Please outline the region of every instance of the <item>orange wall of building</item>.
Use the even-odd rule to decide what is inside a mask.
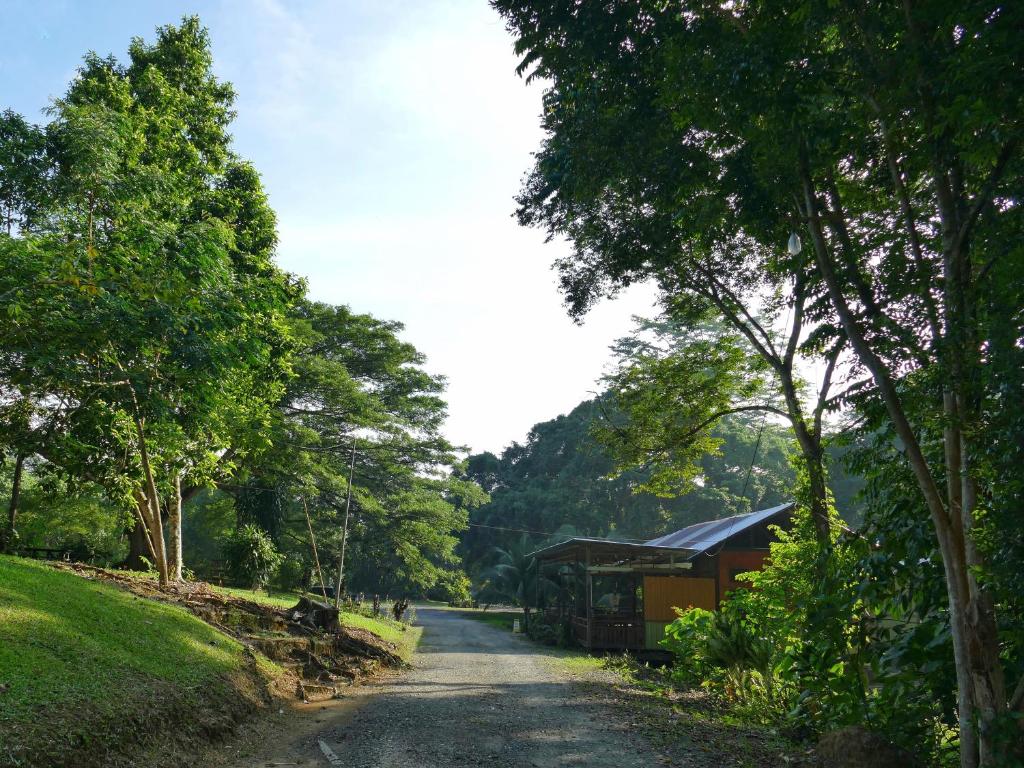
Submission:
[[[743,572],[761,570],[768,555],[768,551],[758,550],[722,550],[718,556],[718,568],[719,600],[724,599],[728,591],[741,587],[750,587],[749,582],[738,582],[731,578],[731,574],[737,571]]]
[[[676,618],[675,608],[686,609],[690,607],[697,607],[711,610],[715,610],[715,580],[711,578],[699,578],[684,576],[644,576],[644,617],[646,621],[669,622]]]

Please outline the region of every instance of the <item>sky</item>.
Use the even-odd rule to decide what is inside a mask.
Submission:
[[[485,0],[332,1],[328,0],[114,0],[73,2],[5,0],[0,35],[0,109],[11,108],[41,123],[49,100],[61,96],[86,50],[123,59],[132,36],[152,40],[154,27],[197,13],[211,32],[216,73],[236,86],[238,118],[232,128],[235,150],[259,169],[280,224],[279,265],[307,278],[311,297],[406,324],[403,337],[428,356],[428,370],[448,377],[448,438],[474,451],[499,451],[513,440],[522,441],[532,425],[566,412],[599,389],[596,381],[610,362],[609,345],[632,328],[631,316],[653,314],[654,289],[641,285],[593,310],[581,327],[568,318],[551,264],[569,248],[513,221],[514,196],[542,138],[539,122],[542,87],[517,77],[511,36]]]

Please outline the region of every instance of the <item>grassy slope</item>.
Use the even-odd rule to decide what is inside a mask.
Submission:
[[[28,718],[38,707],[57,701],[80,705],[107,699],[124,683],[125,675],[141,675],[191,687],[240,668],[243,646],[179,608],[138,598],[113,587],[54,570],[34,561],[0,556],[0,669],[8,689],[3,697],[2,720]]]
[[[191,696],[226,685],[227,679],[251,666],[240,644],[180,608],[140,598],[116,588],[20,558],[0,557],[0,685],[0,766],[17,748],[51,737],[43,727],[49,720],[55,741],[41,746],[56,753],[77,749],[97,739],[125,737],[123,723],[138,716],[136,708],[157,697],[161,705],[172,691]],[[262,671],[274,675],[273,664],[260,663]]]
[[[113,586],[48,567],[37,561],[0,556],[0,766],[18,763],[27,752],[37,764],[56,764],[93,746],[96,760],[102,760],[102,743],[128,742],[146,728],[142,723],[176,716],[172,709],[202,708],[209,695],[239,701],[234,717],[244,715],[245,704],[232,688],[252,665],[240,643],[178,607],[137,597]],[[422,630],[386,620],[343,612],[342,623],[371,632],[397,645],[406,658],[415,648]],[[298,596],[287,594],[268,595],[248,590],[217,588],[225,593],[281,608],[293,607]],[[280,669],[260,656],[256,662],[262,678],[276,677]]]

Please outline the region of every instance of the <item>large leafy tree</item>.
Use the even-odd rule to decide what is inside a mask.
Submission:
[[[398,337],[403,326],[350,311],[347,307],[304,301],[297,304],[289,317],[295,341],[293,375],[275,409],[269,434],[274,446],[252,461],[242,461],[240,483],[231,487],[241,519],[251,517],[283,542],[290,538],[294,555],[305,559],[311,551],[304,518],[296,514],[296,505],[309,510],[312,531],[320,543],[325,579],[343,587],[384,593],[419,592],[430,588],[447,573],[457,569],[456,533],[464,527],[468,509],[485,498],[477,485],[451,474],[458,462],[455,449],[440,433],[446,410],[443,379],[424,370],[424,355]],[[297,528],[288,521],[301,521]]]
[[[274,219],[253,169],[230,152],[227,127],[232,116],[233,90],[213,76],[208,36],[195,18],[158,30],[154,44],[132,41],[129,65],[89,55],[67,94],[52,107],[39,183],[46,183],[46,194],[32,198],[18,232],[1,236],[6,268],[2,286],[9,395],[47,413],[54,424],[36,450],[70,475],[101,483],[110,495],[133,508],[162,581],[180,577],[181,484],[200,484],[214,475],[225,453],[244,449],[245,426],[266,420],[287,374],[287,336],[283,315],[296,292],[290,280],[273,265]],[[164,544],[164,517],[170,518],[171,542]]]
[[[574,252],[557,263],[571,314],[580,319],[597,299],[633,282],[652,278],[662,287],[665,310],[681,325],[716,319],[742,340],[770,374],[775,402],[764,407],[781,410],[792,424],[808,478],[808,501],[822,551],[831,545],[821,421],[834,398],[832,373],[846,345],[841,335],[829,339],[813,332],[823,290],[806,257],[785,247],[796,217],[772,206],[782,191],[752,169],[750,153],[718,143],[724,139],[703,133],[701,105],[678,108],[668,88],[686,88],[700,70],[686,70],[686,84],[666,82],[669,52],[666,39],[678,24],[676,11],[657,3],[588,5],[558,2],[498,2],[493,3],[508,21],[524,59],[519,71],[554,82],[546,93],[543,123],[547,136],[519,197],[519,221],[569,239]],[[815,393],[801,383],[802,363],[819,352],[827,361]],[[732,407],[760,408],[736,391]],[[727,380],[720,388],[728,401]]]
[[[808,338],[798,346],[828,361],[831,350],[848,349],[852,400],[890,426],[928,515],[943,565],[957,677],[962,765],[995,765],[1006,755],[1002,724],[1024,705],[1024,683],[1006,684],[995,598],[1002,591],[983,542],[1001,537],[991,467],[1002,463],[985,448],[992,439],[1009,446],[1018,438],[994,427],[1006,390],[994,385],[988,364],[1014,357],[1004,340],[1022,338],[1020,296],[1004,289],[1020,272],[1019,207],[1022,80],[1019,43],[1020,7],[993,2],[719,4],[646,2],[581,4],[559,0],[497,0],[529,69],[553,82],[546,95],[545,127],[550,132],[523,194],[524,217],[568,234],[578,248],[562,265],[565,284],[578,307],[616,285],[653,274],[668,291],[708,295],[707,287],[745,285],[742,295],[756,297],[774,280],[793,287],[788,303],[811,323]],[[810,247],[773,258],[790,229],[798,230]],[[711,300],[726,317],[730,308]]]

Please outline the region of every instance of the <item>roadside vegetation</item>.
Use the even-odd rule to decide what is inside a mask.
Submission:
[[[1020,764],[1024,716],[1024,542],[1019,521],[1024,388],[1024,251],[1020,248],[1024,85],[1019,60],[1020,5],[950,0],[904,4],[635,2],[567,3],[560,0],[491,0],[515,39],[521,75],[544,84],[543,139],[518,197],[518,219],[572,245],[556,264],[571,316],[581,320],[598,301],[638,281],[658,286],[663,313],[618,346],[619,363],[606,379],[611,399],[590,430],[613,458],[612,476],[635,478],[633,489],[664,495],[714,495],[708,456],[728,451],[728,421],[745,415],[756,446],[770,423],[786,431],[794,473],[778,490],[799,502],[798,526],[773,549],[770,566],[716,615],[686,615],[667,634],[677,650],[677,676],[727,696],[750,717],[821,737],[821,754],[834,764],[924,764],[990,768]],[[860,477],[862,514],[848,520],[834,482],[844,469]],[[740,492],[741,512],[756,507],[757,495]],[[554,451],[565,464],[587,457]]]
[[[387,642],[395,644],[406,659],[414,651],[422,632],[422,627],[414,626],[415,616],[413,611],[408,612],[401,620],[396,620],[383,613],[389,606],[383,606],[381,614],[373,615],[372,606],[345,601],[339,611],[339,622],[343,625],[365,630]],[[303,596],[322,601],[322,596],[314,592],[308,593],[258,589],[248,589],[207,584],[203,587],[216,594],[237,598],[276,609],[292,610]],[[152,581],[156,580],[156,574],[127,571],[122,574],[128,578]]]
[[[341,680],[344,686],[386,668],[400,666],[414,651],[422,629],[389,618],[363,615],[356,606],[339,613],[340,635],[314,631],[290,632],[286,619],[300,603],[301,595],[271,597],[258,591],[212,587],[198,582],[174,591],[161,590],[155,576],[0,556],[0,745],[0,765],[51,766],[135,765],[145,750],[159,744],[162,764],[176,764],[210,741],[227,737],[241,721],[275,700],[333,696],[337,689],[323,685],[326,680]],[[316,669],[298,662],[316,647]]]

